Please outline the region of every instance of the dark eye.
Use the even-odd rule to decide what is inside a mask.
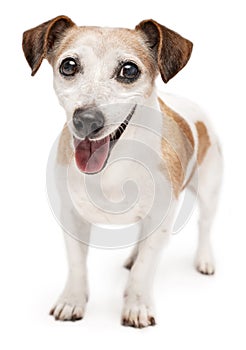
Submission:
[[[117,80],[118,80],[125,83],[131,83],[138,79],[139,75],[140,75],[140,71],[138,67],[135,63],[131,62],[125,62],[121,67],[119,71],[117,76]]]
[[[68,77],[69,76],[74,76],[79,70],[79,66],[77,62],[74,58],[68,57],[69,58],[65,58],[62,62],[59,69],[61,75]]]

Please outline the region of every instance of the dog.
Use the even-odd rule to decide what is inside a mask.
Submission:
[[[121,28],[79,27],[67,16],[59,16],[25,32],[23,36],[23,51],[34,76],[45,58],[51,64],[54,74],[54,88],[60,103],[66,112],[67,120],[59,140],[54,168],[61,204],[60,213],[68,255],[69,275],[64,290],[50,312],[58,320],[78,320],[83,319],[88,298],[88,288],[86,259],[90,234],[92,223],[123,224],[139,223],[140,237],[125,265],[129,270],[129,276],[124,295],[124,302],[121,321],[123,325],[139,328],[155,325],[155,314],[152,293],[154,275],[162,250],[168,243],[173,230],[183,192],[188,189],[196,193],[200,211],[198,244],[195,260],[195,267],[201,274],[212,275],[216,271],[210,239],[211,229],[217,207],[222,175],[222,158],[220,144],[204,113],[194,104],[183,98],[158,92],[154,83],[159,73],[165,84],[186,65],[192,52],[193,44],[182,36],[153,20],[144,20],[132,30]],[[121,183],[124,177],[135,179],[142,197],[128,211],[117,207],[122,198]],[[139,166],[138,158],[150,164],[152,174],[161,182],[155,191]],[[97,184],[103,174],[103,192],[98,191]],[[121,160],[116,155],[131,154],[131,159]],[[152,211],[150,207],[153,196],[159,200]],[[156,214],[162,211],[166,213],[160,221]],[[111,206],[106,211],[106,203],[110,202]],[[72,200],[68,199],[67,186]],[[195,182],[197,172],[199,185]],[[99,201],[100,205],[95,205],[95,200]]]

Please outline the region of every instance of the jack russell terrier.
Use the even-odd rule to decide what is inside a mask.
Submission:
[[[123,224],[138,223],[140,227],[140,237],[125,265],[130,271],[124,297],[122,325],[139,328],[155,325],[155,317],[152,296],[153,279],[161,251],[168,242],[173,230],[176,216],[184,190],[195,191],[200,211],[198,245],[195,260],[195,267],[201,274],[212,275],[215,270],[213,254],[210,239],[210,233],[217,206],[222,173],[222,158],[218,140],[202,111],[195,105],[183,98],[157,92],[154,82],[159,73],[165,84],[187,64],[192,51],[192,43],[178,34],[153,20],[142,21],[134,30],[119,28],[79,27],[67,16],[59,16],[25,32],[23,36],[23,48],[25,56],[34,77],[45,57],[50,62],[54,73],[54,87],[60,103],[66,111],[67,121],[59,139],[55,168],[58,189],[61,201],[60,220],[67,223],[63,228],[68,255],[69,273],[65,289],[50,312],[57,320],[78,320],[83,318],[88,297],[88,289],[86,261],[88,246],[85,242],[89,236],[92,224]],[[122,198],[122,180],[135,178],[141,195],[136,203],[127,210],[118,210],[118,205]],[[152,175],[162,180],[162,185],[153,187],[139,166],[138,159],[151,163]],[[97,185],[102,179],[103,192],[97,192],[97,186],[88,193],[86,184],[93,179]],[[164,211],[162,220],[156,224],[156,214],[160,208]],[[120,157],[127,147],[131,160]],[[153,200],[155,196],[161,199],[152,211]],[[147,147],[157,155],[152,157],[147,151],[142,152]],[[69,194],[72,198],[72,202],[68,200],[65,187],[69,187]],[[195,173],[198,173],[199,187],[195,182]],[[118,161],[112,162],[117,151],[119,155]],[[109,210],[105,203],[109,201],[112,205]],[[95,206],[95,198],[101,204]]]

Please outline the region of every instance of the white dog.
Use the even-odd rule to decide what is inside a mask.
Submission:
[[[155,80],[159,72],[165,84],[188,63],[192,48],[192,43],[175,32],[152,20],[142,21],[134,30],[76,26],[67,16],[60,16],[25,32],[23,38],[23,49],[34,76],[45,58],[51,63],[54,73],[54,87],[60,103],[66,111],[67,121],[59,140],[55,169],[61,204],[61,218],[68,253],[69,275],[64,291],[50,312],[58,320],[77,320],[83,318],[88,295],[86,259],[89,237],[91,224],[128,224],[138,222],[141,227],[141,238],[125,265],[130,270],[128,282],[125,290],[122,317],[122,324],[139,328],[155,324],[152,296],[152,288],[154,275],[161,251],[167,243],[172,232],[183,189],[196,190],[200,212],[198,246],[195,262],[196,268],[201,273],[211,275],[215,270],[210,238],[211,227],[217,206],[222,170],[222,158],[217,138],[200,109],[182,98],[156,93]],[[134,205],[130,206],[132,190],[124,202],[122,191],[122,180],[133,179],[137,184],[140,195]],[[153,186],[146,174],[146,167],[138,165],[142,162],[151,168],[152,178],[157,179]],[[195,175],[199,171],[199,186],[197,191]],[[98,182],[103,187],[103,191],[98,189]],[[131,159],[124,157],[126,153]]]

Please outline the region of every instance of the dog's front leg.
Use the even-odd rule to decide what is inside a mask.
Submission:
[[[83,318],[88,297],[87,267],[86,263],[88,248],[91,225],[83,219],[74,207],[67,189],[67,171],[65,167],[57,167],[55,172],[56,176],[56,183],[59,196],[61,200],[60,221],[63,228],[68,261],[68,275],[66,284],[64,290],[49,313],[54,316],[56,320],[68,320],[75,321]]]
[[[54,316],[56,320],[69,320],[74,321],[82,319],[84,317],[85,309],[88,298],[88,293],[87,270],[86,261],[88,249],[87,245],[70,236],[68,233],[64,232],[64,235],[67,253],[68,261],[68,275],[66,284],[64,290],[51,310],[50,314]]]
[[[160,258],[160,254],[162,250],[168,243],[172,231],[174,215],[172,215],[154,232],[138,244],[138,253],[134,263],[131,269],[126,289],[124,295],[124,303],[122,315],[122,325],[140,328],[155,325],[155,320],[154,307],[152,297],[152,287],[156,268]]]

